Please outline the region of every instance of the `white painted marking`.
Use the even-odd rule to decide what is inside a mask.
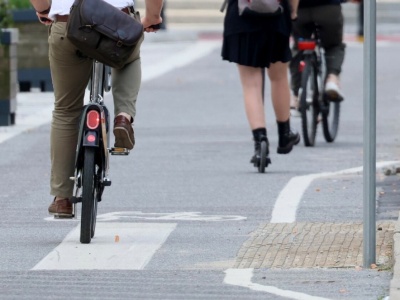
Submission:
[[[156,224],[154,223],[98,223],[96,227],[96,233],[90,244],[79,244],[80,232],[80,225],[72,230],[58,247],[57,247],[35,266],[32,270],[90,270],[94,269],[101,270],[139,270],[143,269],[175,228],[177,224],[167,223]],[[114,240],[118,236],[119,241]]]
[[[143,69],[142,74],[142,80],[144,81],[149,80],[162,75],[174,69],[182,67],[188,64],[209,54],[218,47],[221,47],[221,41],[198,41],[181,51],[173,55],[159,63],[151,65]]]
[[[300,300],[328,300],[330,299],[309,295],[304,293],[287,290],[280,289],[276,287],[272,286],[267,286],[250,282],[253,276],[253,269],[226,269],[225,274],[224,283],[227,284],[244,287],[256,291],[265,292],[271,294],[291,299]]]
[[[312,174],[308,175],[295,177],[290,180],[281,192],[278,197],[275,203],[274,208],[272,212],[271,223],[291,223],[295,222],[296,218],[296,214],[298,206],[304,193],[308,188],[311,183],[314,179],[333,176],[351,174],[358,173],[362,173],[364,167],[358,167],[339,171],[327,173]],[[389,161],[385,162],[380,162],[376,164],[377,169],[381,169],[387,167],[400,163],[400,161]]]
[[[113,221],[117,220],[138,219],[152,220],[163,221],[216,221],[214,222],[223,221],[235,221],[246,220],[247,218],[242,216],[232,215],[203,215],[199,212],[186,212],[164,213],[144,213],[140,211],[126,211],[122,212],[114,212],[103,214],[98,216],[97,220],[101,222],[102,221]]]
[[[248,219],[242,216],[234,215],[203,215],[199,212],[186,212],[164,213],[144,213],[140,211],[124,211],[122,212],[114,212],[102,214],[97,216],[97,222],[106,222],[120,220],[126,221],[131,220],[146,220],[169,221],[210,221],[214,222],[225,221],[239,221]],[[67,222],[73,222],[80,221],[80,217],[78,214],[77,218],[65,219],[62,218],[58,219],[52,216],[44,218],[45,221],[54,221],[58,222],[62,221]]]

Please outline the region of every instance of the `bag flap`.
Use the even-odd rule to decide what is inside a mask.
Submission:
[[[281,0],[239,0],[238,2],[239,12],[240,16],[245,10],[247,14],[252,14],[251,10],[252,11],[259,14],[272,15],[279,14],[283,12],[283,8],[281,4]]]
[[[143,28],[142,24],[131,16],[108,3],[102,0],[76,0],[78,1],[82,1],[80,10],[81,22],[83,26],[93,27],[97,31],[125,45],[131,46],[137,43],[137,42],[143,33]]]

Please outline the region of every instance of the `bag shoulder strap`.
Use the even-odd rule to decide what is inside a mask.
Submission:
[[[228,3],[228,0],[224,0],[224,1],[220,9],[220,12],[224,12],[225,9]]]

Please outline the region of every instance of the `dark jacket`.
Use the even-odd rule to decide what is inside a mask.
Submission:
[[[326,5],[339,5],[343,2],[346,2],[342,0],[300,0],[299,3],[299,8],[308,7],[312,7]]]

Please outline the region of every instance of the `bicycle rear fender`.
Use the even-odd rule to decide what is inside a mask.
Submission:
[[[106,135],[106,115],[102,106],[98,104],[94,103],[90,103],[84,107],[81,116],[79,126],[79,132],[77,146],[76,151],[75,166],[78,170],[82,165],[83,161],[82,156],[84,147],[98,147],[102,146],[103,151],[107,152],[107,142],[105,137]],[[97,128],[93,129],[88,128],[87,123],[87,113],[92,110],[97,111],[100,115],[100,124]],[[108,169],[108,163],[106,160],[106,169]],[[106,152],[104,157],[107,157]]]

